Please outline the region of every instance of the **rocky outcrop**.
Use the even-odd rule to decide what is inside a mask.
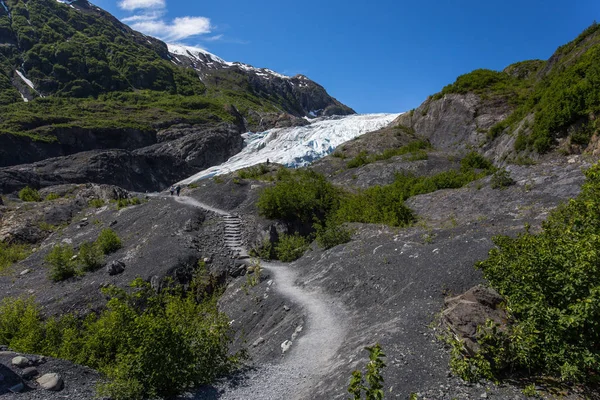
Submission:
[[[450,151],[464,151],[474,148],[482,148],[487,156],[497,161],[512,151],[513,138],[507,135],[490,142],[488,132],[490,128],[507,117],[512,110],[509,104],[501,98],[493,99],[484,99],[480,96],[473,93],[465,94],[450,94],[438,99],[429,98],[416,109],[401,115],[394,121],[393,125],[406,127],[417,135],[429,140],[435,149]]]
[[[121,188],[115,186],[87,184],[88,185],[69,185],[57,186],[40,191],[41,198],[45,198],[51,193],[59,197],[55,200],[36,203],[23,203],[6,208],[4,213],[0,217],[0,242],[6,243],[31,244],[38,244],[52,234],[54,230],[71,222],[78,213],[89,206],[89,202],[94,199],[102,200],[107,203],[111,201],[130,197],[129,193]]]
[[[465,344],[465,349],[473,355],[479,348],[477,341],[478,332],[478,328],[485,326],[486,322],[490,320],[498,324],[503,325],[507,324],[508,316],[506,310],[500,306],[504,300],[495,290],[481,285],[477,285],[461,295],[449,298],[445,300],[445,308],[441,316],[441,321],[443,326],[449,328],[454,335]]]
[[[179,163],[184,162],[188,169],[193,168],[203,169],[215,165],[224,161],[241,150],[243,145],[243,139],[240,135],[240,131],[233,125],[224,124],[217,127],[201,129],[191,126],[182,126],[172,127],[160,133],[161,140],[172,139],[161,143],[138,150],[134,154],[150,159],[170,158]]]
[[[7,134],[0,134],[0,167],[30,163],[50,158],[69,155],[84,151],[100,149],[120,149],[133,150],[157,143],[156,132],[131,129],[96,129],[74,128],[53,129],[44,135],[49,141],[32,140],[30,137]]]
[[[238,130],[231,125],[224,125],[215,128],[201,129],[190,127],[169,130],[177,139],[160,143],[132,151],[120,149],[87,151],[64,157],[51,158],[31,164],[0,168],[0,193],[8,193],[18,190],[28,185],[36,188],[71,183],[92,183],[116,185],[130,190],[143,191],[153,191],[160,190],[203,169],[224,161],[241,149],[243,142]]]

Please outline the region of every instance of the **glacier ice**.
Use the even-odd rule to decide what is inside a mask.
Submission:
[[[331,153],[338,146],[347,141],[366,133],[375,131],[388,125],[401,114],[365,114],[361,115],[340,116],[316,118],[309,125],[297,127],[271,129],[263,132],[250,132],[243,134],[245,145],[241,152],[233,156],[223,164],[206,169],[180,182],[180,184],[189,184],[205,178],[228,173],[262,163],[269,159],[270,162],[282,164],[293,168],[305,166]]]

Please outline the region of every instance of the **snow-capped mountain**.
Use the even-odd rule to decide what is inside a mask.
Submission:
[[[383,128],[389,124],[401,114],[366,114],[340,117],[317,118],[308,125],[304,126],[285,128],[276,128],[261,132],[244,134],[245,146],[241,152],[235,155],[223,164],[209,168],[182,181],[181,184],[189,184],[202,179],[231,172],[265,162],[267,159],[271,162],[285,165],[289,167],[298,167],[305,166],[333,152],[336,147],[345,142],[359,136]]]
[[[324,88],[304,75],[287,76],[266,68],[259,68],[240,62],[229,62],[201,48],[167,43],[170,59],[173,64],[192,68],[196,70],[201,80],[208,86],[219,89],[228,88],[235,90],[246,89],[248,85],[254,93],[279,103],[281,110],[299,117],[307,116],[311,117],[354,114],[353,110],[329,95]]]

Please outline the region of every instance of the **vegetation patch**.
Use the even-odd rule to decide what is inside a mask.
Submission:
[[[310,243],[308,239],[296,233],[297,234],[291,235],[281,235],[278,242],[275,247],[276,258],[284,262],[289,262],[294,261],[299,258],[305,253],[308,248]]]
[[[55,282],[62,281],[77,275],[77,271],[74,250],[72,246],[65,244],[60,244],[53,247],[53,248],[48,254],[45,259],[50,268],[50,279]]]
[[[228,355],[229,335],[228,317],[218,311],[215,297],[200,300],[194,295],[198,280],[194,280],[189,291],[185,292],[180,286],[156,292],[147,282],[137,279],[132,284],[132,293],[113,287],[104,290],[104,294],[110,297],[105,312],[90,314],[83,319],[71,314],[46,319],[42,317],[41,308],[30,299],[15,299],[5,298],[0,304],[0,341],[18,352],[39,354],[69,360],[98,370],[109,378],[109,382],[101,385],[98,393],[100,397],[108,396],[116,400],[172,397],[194,386],[210,383],[217,377],[231,370],[236,364],[238,357]]]
[[[22,201],[29,202],[38,202],[42,201],[42,199],[40,193],[35,189],[28,186],[19,191],[18,196]]]
[[[370,155],[365,151],[361,152],[347,163],[347,168],[355,168],[377,161],[386,160],[396,156],[407,155],[407,161],[413,161],[427,159],[427,155],[426,150],[431,149],[431,144],[426,140],[417,140],[401,147],[393,149],[385,149],[381,154]]]
[[[103,254],[109,254],[113,253],[122,248],[122,244],[121,240],[117,234],[112,229],[108,228],[102,230],[100,234],[95,243]]]
[[[142,200],[140,198],[136,197],[131,197],[133,198],[126,198],[118,199],[116,202],[118,211],[119,210],[131,206],[138,205],[142,204]]]
[[[236,171],[239,179],[269,180],[273,180],[272,176],[265,176],[270,172],[270,168],[265,164],[260,164],[255,166]]]
[[[30,246],[26,245],[18,244],[8,244],[0,241],[0,273],[1,273],[8,269],[11,265],[24,259],[28,257],[31,252]]]
[[[586,171],[586,181],[579,196],[553,211],[539,234],[533,234],[528,229],[517,237],[499,236],[493,239],[497,247],[491,250],[488,259],[477,264],[492,287],[504,296],[511,323],[502,329],[490,322],[479,330],[480,351],[472,358],[459,351],[453,353],[453,369],[466,379],[491,378],[497,379],[512,371],[523,371],[533,375],[556,377],[568,382],[598,383],[600,372],[600,305],[600,238],[600,163]]]

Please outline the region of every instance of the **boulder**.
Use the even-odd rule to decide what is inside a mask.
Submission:
[[[51,391],[58,391],[63,390],[64,384],[63,380],[59,374],[55,373],[47,373],[38,378],[37,381],[41,388]]]
[[[109,263],[106,268],[107,268],[107,272],[112,276],[120,274],[124,272],[125,268],[125,264],[121,261],[116,260]]]
[[[445,308],[441,315],[442,325],[450,329],[458,338],[462,340],[468,352],[473,353],[477,351],[479,347],[477,343],[477,330],[479,326],[484,326],[487,320],[492,320],[501,325],[506,325],[508,318],[507,313],[501,306],[503,299],[494,289],[479,285],[472,288],[463,294],[455,297],[449,298],[445,300]]]
[[[28,366],[30,361],[29,359],[23,356],[17,356],[12,359],[12,365],[13,365],[19,368],[23,368]]]
[[[26,367],[22,372],[22,378],[25,379],[30,379],[40,374],[39,373],[37,369],[38,368],[32,367]]]

